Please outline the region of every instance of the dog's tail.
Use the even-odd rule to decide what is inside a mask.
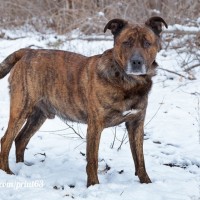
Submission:
[[[16,51],[10,55],[3,61],[2,62],[1,64],[0,62],[0,79],[4,78],[11,70],[14,65],[24,56],[27,51],[29,51],[29,49],[21,49],[17,51]]]

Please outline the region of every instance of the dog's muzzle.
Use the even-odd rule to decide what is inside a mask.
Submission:
[[[142,56],[135,54],[137,55],[132,56],[130,60],[128,62],[126,72],[127,74],[140,75],[145,75],[147,72],[146,66],[145,65],[144,60]]]

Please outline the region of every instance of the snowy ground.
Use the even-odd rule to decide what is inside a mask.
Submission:
[[[15,164],[15,147],[13,145],[10,155],[10,164],[11,170],[17,175],[8,175],[4,172],[0,170],[0,200],[23,200],[28,199],[35,200],[46,199],[50,200],[69,199],[108,200],[145,200],[149,199],[156,200],[200,200],[200,103],[198,103],[200,92],[200,72],[197,68],[195,72],[196,80],[188,80],[158,69],[158,74],[154,79],[154,85],[149,98],[149,105],[147,111],[144,142],[144,151],[147,171],[153,183],[151,184],[140,184],[138,179],[134,174],[134,167],[127,137],[123,124],[116,128],[105,129],[102,135],[99,154],[99,177],[101,184],[86,188],[86,174],[85,169],[86,163],[85,152],[86,140],[80,138],[68,126],[58,119],[47,121],[37,134],[31,140],[26,151],[25,160],[30,166],[23,163]],[[24,33],[26,37],[10,40],[0,39],[0,60],[2,60],[8,55],[14,51],[31,45],[38,46],[45,48],[58,48],[82,53],[86,55],[92,55],[103,52],[103,50],[112,47],[112,41],[93,41],[89,42],[82,40],[65,41],[64,37],[55,38],[52,34],[44,36]],[[0,137],[2,137],[6,129],[9,115],[9,101],[7,77],[0,81]],[[166,51],[162,50],[158,55],[157,60],[161,67],[172,70],[179,70],[178,66],[185,54],[179,55],[174,51],[170,50]],[[86,135],[86,125],[72,124],[70,123],[84,139]],[[7,32],[9,38],[15,37],[17,33]],[[115,131],[118,137],[113,144]]]

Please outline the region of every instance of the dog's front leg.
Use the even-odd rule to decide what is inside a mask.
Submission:
[[[143,141],[144,129],[143,131],[144,120],[142,119],[143,120],[138,120],[131,122],[127,122],[126,125],[128,132],[129,137],[129,141],[133,158],[135,163],[135,171],[136,169],[135,176],[136,174],[139,178],[141,183],[151,183],[151,181],[146,171],[144,159],[143,150]]]
[[[99,182],[97,173],[98,167],[98,154],[100,139],[101,133],[103,129],[103,125],[100,120],[94,117],[93,118],[88,120],[87,139],[87,150],[86,148],[87,154],[87,164],[86,168],[87,174],[87,187],[89,187],[91,185],[98,184]]]

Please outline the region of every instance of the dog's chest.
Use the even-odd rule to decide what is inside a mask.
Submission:
[[[144,100],[146,97],[146,95],[142,95],[138,93],[133,90],[134,91],[129,90],[131,91],[115,91],[111,93],[110,93],[109,97],[110,99],[111,105],[119,104],[121,105],[119,109],[125,110],[141,108],[143,107]]]
[[[112,126],[120,124],[120,123],[128,121],[133,120],[145,112],[147,104],[147,98],[148,97],[139,95],[133,92],[111,92],[107,99],[107,105],[105,109],[104,107],[104,115],[106,119],[107,126]]]

